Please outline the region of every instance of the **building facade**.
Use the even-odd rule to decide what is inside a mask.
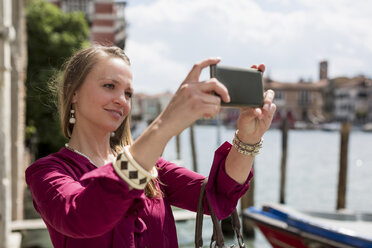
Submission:
[[[277,106],[276,116],[274,118],[274,122],[280,122],[284,117],[293,125],[297,122],[303,122],[307,123],[318,124],[325,121],[324,110],[324,90],[328,80],[320,80],[315,83],[309,82],[287,83],[283,83],[269,80],[269,81],[265,83],[265,89],[271,89],[275,91],[275,97],[274,102]]]
[[[334,91],[334,119],[337,121],[348,121],[357,124],[362,124],[372,121],[372,80],[364,77],[363,75],[359,77],[351,78],[338,78],[334,79],[334,84],[336,85]]]
[[[90,38],[92,43],[96,43],[104,45],[115,45],[124,49],[126,38],[126,27],[125,12],[126,1],[104,0],[47,0],[56,5],[66,12],[79,11],[84,13],[91,29],[91,36]]]
[[[271,89],[275,91],[275,97],[274,102],[277,106],[277,110],[273,121],[273,125],[276,126],[280,125],[281,121],[285,118],[293,128],[297,124],[304,123],[314,126],[330,120],[332,115],[331,113],[333,108],[332,89],[330,86],[330,81],[328,78],[328,61],[321,61],[319,65],[319,80],[315,82],[306,82],[302,80],[296,83],[274,81],[268,78],[265,79],[264,86],[265,90]]]

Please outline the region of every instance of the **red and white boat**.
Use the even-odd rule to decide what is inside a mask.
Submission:
[[[335,247],[340,248],[372,248],[372,214],[363,213],[321,212],[303,212],[295,210],[285,205],[277,204],[268,204],[259,209],[252,207],[244,210],[243,216],[252,220],[261,231],[271,245],[275,248],[331,248]]]

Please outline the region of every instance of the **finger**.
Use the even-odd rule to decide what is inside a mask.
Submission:
[[[264,95],[264,103],[271,104],[273,101],[275,96],[275,92],[272,90],[270,89],[266,91]]]
[[[270,108],[275,96],[275,92],[273,90],[269,90],[264,93],[264,103],[263,108],[265,111],[269,111]]]
[[[201,83],[200,84],[200,89],[204,92],[214,92],[219,95],[224,102],[228,102],[230,101],[230,97],[228,91],[226,87],[216,79],[215,78],[211,78],[211,79],[205,81]]]
[[[259,118],[257,119],[262,119],[263,117],[263,112],[261,108],[255,108],[253,114],[254,112],[255,117]]]
[[[219,113],[220,109],[220,105],[212,104],[205,104],[203,108],[203,114],[202,114],[203,116],[208,118],[212,118]]]
[[[208,93],[202,93],[202,102],[208,104],[220,105],[221,103],[221,98],[215,95]]]
[[[268,114],[269,112],[269,116],[270,120],[272,120],[275,112],[276,110],[276,104],[272,103],[274,104],[271,104],[270,108]]]
[[[260,64],[257,69],[262,72],[264,73],[264,72],[266,68],[264,64]]]
[[[263,74],[266,68],[264,64],[260,64],[259,66],[255,65],[252,65],[251,68],[253,69],[257,69],[257,70],[262,72]]]
[[[276,106],[273,102],[269,107],[269,109],[267,110],[268,111],[262,114],[262,118],[264,118],[264,117],[271,122],[273,118],[274,114],[276,110]]]
[[[207,58],[209,59],[205,59],[195,64],[187,76],[184,82],[198,82],[202,70],[210,65],[219,63],[221,59],[219,58]]]

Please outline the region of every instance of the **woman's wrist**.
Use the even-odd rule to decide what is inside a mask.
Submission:
[[[241,129],[237,129],[235,133],[239,140],[247,144],[248,144],[252,145],[257,143],[261,141],[262,137],[261,136],[257,136],[240,130]]]
[[[253,157],[259,154],[259,152],[262,147],[263,142],[262,137],[259,142],[253,143],[247,143],[242,141],[238,136],[238,129],[235,133],[234,138],[232,144],[233,146],[240,154],[252,156]]]

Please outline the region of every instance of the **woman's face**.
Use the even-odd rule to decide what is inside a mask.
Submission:
[[[129,66],[122,59],[114,57],[104,57],[99,61],[86,77],[81,87],[74,93],[73,102],[75,111],[76,121],[74,129],[79,128],[99,129],[105,132],[111,132],[116,130],[121,124],[130,111],[131,107],[130,99],[133,93],[132,84],[132,74]]]

